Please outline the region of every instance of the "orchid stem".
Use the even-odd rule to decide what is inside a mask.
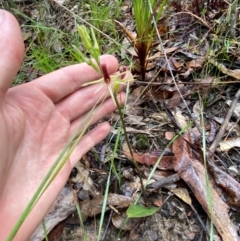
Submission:
[[[114,99],[118,109],[120,118],[123,131],[128,148],[129,149],[132,161],[133,164],[136,169],[137,173],[139,177],[142,191],[144,202],[145,206],[147,204],[146,200],[146,194],[143,182],[141,175],[141,173],[138,165],[135,159],[134,158],[132,149],[130,143],[127,133],[125,123],[123,116],[122,109],[118,101],[117,96],[117,92],[114,91]]]

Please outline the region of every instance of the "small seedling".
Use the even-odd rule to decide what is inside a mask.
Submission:
[[[137,34],[136,39],[120,22],[116,21],[114,22],[119,25],[122,30],[134,47],[138,57],[137,66],[136,64],[135,68],[140,70],[143,82],[145,79],[146,70],[148,62],[147,60],[153,43],[155,40],[156,33],[156,29],[152,22],[153,17],[157,23],[158,22],[162,14],[164,6],[165,6],[167,1],[163,0],[161,5],[159,0],[133,0],[133,10],[136,28],[136,32]],[[150,5],[153,10],[153,14],[152,16],[150,9]]]
[[[128,209],[127,210],[127,214],[128,218],[140,218],[150,216],[154,214],[158,211],[159,208],[155,207],[147,207],[140,205],[130,205]]]

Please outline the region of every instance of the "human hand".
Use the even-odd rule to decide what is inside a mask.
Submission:
[[[89,111],[97,102],[108,98],[103,104],[96,107],[91,115],[91,124],[95,123],[107,114],[114,110],[115,106],[109,95],[105,84],[96,84],[81,88],[82,84],[95,80],[100,77],[93,69],[86,64],[78,64],[64,68],[39,78],[31,82],[11,88],[9,88],[21,65],[24,54],[24,47],[20,30],[17,21],[10,13],[0,10],[4,17],[0,24],[0,67],[1,71],[0,80],[0,132],[1,140],[0,151],[1,155],[0,160],[0,239],[5,240],[35,192],[39,185],[67,142]],[[27,240],[44,217],[65,184],[73,167],[81,157],[109,133],[110,127],[108,123],[101,123],[84,136],[58,175],[39,201],[23,224],[14,240]],[[118,67],[117,60],[111,56],[101,56],[101,63],[106,63],[110,74],[116,72]],[[123,92],[119,96],[119,101],[123,103],[125,96]],[[129,79],[129,72],[125,77]]]

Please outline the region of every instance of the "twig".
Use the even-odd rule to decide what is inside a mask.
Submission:
[[[193,205],[190,205],[191,208],[195,215],[202,227],[204,231],[208,236],[209,238],[209,236],[206,226],[201,218],[196,210]]]
[[[174,174],[172,175],[171,175],[167,177],[161,179],[153,183],[149,183],[151,184],[147,185],[147,189],[154,189],[154,190],[158,189],[163,186],[166,185],[168,185],[176,182],[180,180],[180,178],[178,174]]]
[[[103,163],[105,163],[105,156],[107,145],[106,144],[102,146],[100,154],[100,161]]]
[[[228,124],[231,117],[233,113],[239,98],[240,94],[240,88],[235,95],[235,96],[231,104],[228,112],[225,118],[225,119],[222,124],[218,133],[215,138],[214,142],[211,145],[209,149],[210,153],[214,153],[220,141],[221,141],[226,129],[227,125]]]
[[[173,13],[172,17],[180,14],[188,14],[192,16],[201,22],[203,25],[209,29],[211,29],[211,28],[207,23],[207,22],[203,20],[203,19],[196,15],[190,12],[179,12],[174,14]]]
[[[113,210],[111,210],[108,220],[105,230],[102,236],[101,241],[104,241],[106,237],[108,229],[112,219],[113,214]]]

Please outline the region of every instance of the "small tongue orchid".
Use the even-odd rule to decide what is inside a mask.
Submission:
[[[100,55],[101,55],[100,51],[93,28],[91,28],[91,38],[85,26],[83,25],[77,27],[77,29],[83,44],[86,50],[91,57],[89,58],[81,52],[78,48],[74,47],[74,48],[79,55],[86,63],[94,68],[102,77],[100,80],[94,81],[84,84],[84,86],[96,83],[102,82],[106,84],[108,88],[110,94],[116,106],[119,111],[119,115],[121,122],[121,126],[123,130],[128,147],[131,154],[132,161],[137,171],[140,181],[142,189],[145,202],[146,202],[144,186],[143,181],[141,177],[140,170],[135,159],[134,158],[131,146],[128,137],[124,120],[120,105],[117,99],[117,95],[119,88],[120,84],[130,81],[124,79],[127,68],[123,67],[119,69],[119,74],[111,75],[110,77],[106,64],[100,64]]]
[[[120,74],[116,74],[110,76],[108,72],[107,65],[105,64],[101,64],[100,62],[100,58],[101,52],[93,29],[91,26],[91,37],[87,29],[84,25],[78,25],[77,28],[78,33],[82,41],[82,43],[86,51],[90,56],[91,57],[87,57],[85,53],[81,52],[76,46],[73,46],[73,47],[75,51],[81,58],[85,62],[92,67],[93,67],[96,72],[99,73],[102,78],[98,80],[87,83],[82,86],[86,86],[92,84],[99,83],[103,82],[106,83],[111,96],[115,104],[116,104],[116,95],[119,89],[119,87],[120,83],[124,83],[126,81],[130,81],[128,80],[123,80],[124,74],[125,73],[120,71]]]

